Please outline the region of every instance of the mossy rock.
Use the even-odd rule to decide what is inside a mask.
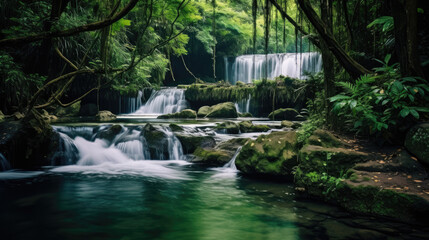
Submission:
[[[198,147],[194,152],[195,158],[191,161],[195,162],[202,163],[209,165],[216,166],[222,166],[230,161],[239,147],[243,146],[249,139],[245,138],[234,138],[227,141],[221,143],[214,148],[207,148]]]
[[[240,128],[239,124],[236,123],[231,121],[227,121],[219,124],[214,128],[218,131],[224,131],[225,133],[232,134],[236,134],[240,133]]]
[[[110,112],[111,111],[104,110],[103,111],[99,111],[99,112],[96,116],[96,120],[99,121],[112,121],[116,119],[116,115]]]
[[[194,153],[194,151],[198,148],[209,148],[214,147],[216,143],[213,137],[209,136],[197,136],[189,135],[178,133],[174,135],[178,138],[182,145],[185,154],[189,154]]]
[[[408,132],[405,139],[405,144],[404,144],[407,150],[412,154],[417,157],[418,160],[427,166],[429,166],[429,123],[422,123],[411,128]]]
[[[153,125],[149,123],[147,123],[142,132],[141,135],[143,135],[147,143],[148,148],[150,153],[151,159],[168,159],[169,154],[168,151],[168,137],[164,131],[161,126],[155,125]]]
[[[124,128],[120,125],[115,124],[108,128],[104,130],[99,131],[96,135],[96,138],[99,138],[107,140],[109,143],[112,142],[119,133],[123,132]]]
[[[172,131],[175,132],[179,132],[185,130],[180,126],[176,124],[172,123],[169,125],[169,126]]]
[[[270,130],[270,129],[271,128],[266,125],[255,125],[250,121],[243,121],[239,123],[240,130],[242,133],[255,132],[266,132]]]
[[[298,164],[297,159],[297,151],[296,147],[297,141],[297,137],[296,132],[291,131],[289,132],[276,132],[266,135],[261,135],[255,140],[248,141],[243,147],[236,160],[236,165],[239,170],[246,174],[253,175],[259,175],[277,178],[281,178],[290,179],[292,175],[292,169]]]
[[[53,114],[59,117],[71,117],[78,116],[80,111],[81,105],[81,101],[79,101],[67,107],[57,106]]]
[[[209,106],[202,106],[204,107],[200,107],[198,110],[197,115],[198,117],[202,117],[202,118],[206,116],[211,110],[211,107]]]
[[[245,83],[241,81],[237,81],[235,85],[238,86],[245,86],[246,84]]]
[[[197,117],[197,113],[194,110],[190,109],[185,109],[181,111],[176,113],[167,114],[161,115],[156,118],[160,119],[163,119],[178,118],[194,119]]]
[[[238,114],[235,106],[234,103],[230,102],[224,102],[226,103],[222,103],[212,106],[209,112],[206,116],[206,117],[211,118],[237,118]]]
[[[299,115],[298,111],[292,108],[281,108],[271,112],[267,117],[273,120],[288,120],[293,121],[298,120],[297,117]]]
[[[340,147],[345,145],[336,137],[330,132],[326,130],[318,129],[316,129],[307,141],[310,145],[315,145],[325,147],[327,148],[332,147]]]
[[[238,117],[252,117],[254,116],[250,113],[249,112],[243,113],[238,112],[237,115],[238,113]]]
[[[282,120],[284,121],[281,121],[281,127],[288,128],[297,129],[303,125],[299,123],[286,120]]]
[[[344,173],[355,164],[366,161],[368,156],[366,153],[356,151],[342,148],[328,148],[320,146],[312,145],[305,145],[299,152],[300,163],[299,167],[305,172],[311,172],[326,173],[335,177],[339,177],[341,173]]]

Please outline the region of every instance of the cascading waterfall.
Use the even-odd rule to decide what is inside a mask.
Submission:
[[[125,163],[136,160],[180,160],[184,159],[183,151],[181,143],[168,127],[160,126],[156,128],[156,131],[162,132],[165,137],[164,141],[167,145],[163,146],[150,146],[160,150],[151,155],[147,141],[142,133],[142,127],[128,127],[122,126],[122,130],[114,136],[109,136],[109,126],[91,127],[80,128],[79,130],[86,129],[77,134],[74,127],[70,127],[57,126],[53,128],[58,132],[60,139],[59,147],[52,161],[52,165],[67,165],[76,164],[80,166],[90,166],[108,163],[118,164]],[[93,133],[89,138],[87,135],[89,131]]]
[[[244,55],[236,57],[232,63],[229,62],[228,58],[224,57],[225,65],[225,79],[234,85],[238,81],[246,83],[250,83],[255,79],[261,79],[265,77],[265,65],[268,64],[268,71],[267,75],[268,79],[273,79],[276,77],[281,75],[296,78],[305,79],[304,73],[307,72],[313,73],[321,71],[322,65],[322,59],[321,54],[314,52],[309,52],[305,53],[292,53],[268,54],[267,59],[265,55],[261,54],[253,55]]]
[[[122,113],[131,113],[137,111],[142,105],[142,103],[143,91],[138,91],[137,97],[123,96],[119,96],[119,112]]]
[[[250,107],[251,95],[249,94],[248,98],[240,100],[235,103],[235,106],[238,112],[243,113],[249,113],[250,111]]]
[[[185,98],[184,89],[170,88],[166,88],[158,91],[154,91],[148,100],[145,105],[141,106],[138,110],[130,114],[140,115],[145,114],[166,114],[178,112],[187,108],[188,104]]]
[[[6,158],[0,153],[0,171],[4,171],[9,170],[11,169],[10,165]]]
[[[235,164],[235,161],[242,148],[241,145],[236,151],[234,155],[230,161],[223,166],[223,168],[228,168],[233,170],[237,170],[237,168]]]

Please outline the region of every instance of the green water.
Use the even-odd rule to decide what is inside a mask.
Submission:
[[[208,169],[195,165],[179,165],[171,164],[166,167],[174,172],[176,177],[172,179],[161,177],[117,172],[113,174],[84,172],[72,173],[55,173],[49,172],[32,178],[13,180],[0,180],[0,227],[1,239],[182,239],[244,239],[248,240],[259,239],[415,239],[425,235],[406,225],[355,216],[344,212],[335,207],[316,202],[298,200],[294,194],[292,185],[248,179],[234,173]]]

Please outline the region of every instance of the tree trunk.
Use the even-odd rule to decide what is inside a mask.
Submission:
[[[297,0],[299,5],[309,20],[325,43],[329,49],[336,58],[341,65],[353,78],[357,78],[361,75],[371,73],[370,71],[351,58],[339,44],[335,39],[332,33],[323,21],[319,17],[312,7],[308,0]]]

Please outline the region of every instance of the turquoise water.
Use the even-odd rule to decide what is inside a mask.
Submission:
[[[124,166],[112,171],[112,166],[103,166],[96,169],[90,167],[76,169],[71,166],[30,174],[27,179],[20,175],[11,181],[10,173],[0,173],[0,226],[2,239],[194,239],[324,239],[416,239],[425,235],[407,225],[367,218],[354,216],[332,206],[316,202],[299,200],[294,194],[293,185],[248,179],[230,170],[221,168],[211,169],[176,161],[165,161],[160,165],[155,160],[154,164],[160,167],[144,172],[135,170],[136,165]]]

